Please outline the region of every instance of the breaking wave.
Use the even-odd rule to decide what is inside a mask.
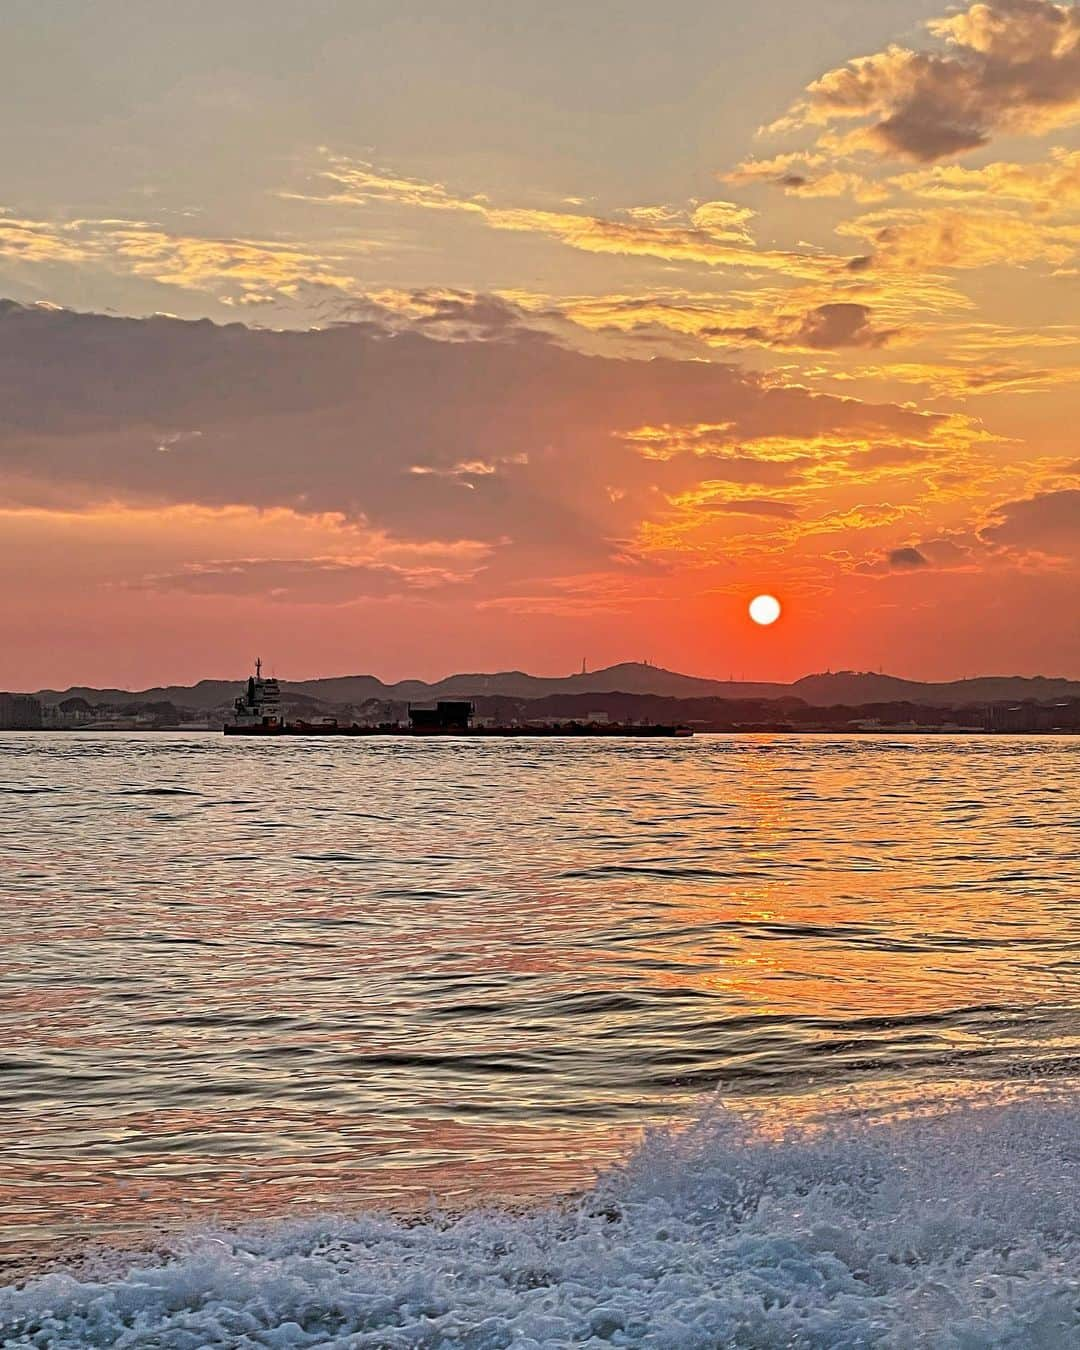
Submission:
[[[927,1108],[886,1117],[851,1111],[778,1132],[767,1118],[710,1106],[687,1129],[650,1134],[631,1159],[574,1202],[522,1213],[481,1211],[409,1222],[374,1216],[283,1222],[189,1238],[153,1258],[114,1257],[0,1292],[0,1333],[4,1347],[149,1347],[189,1350],[211,1347],[466,1348],[470,1350],[607,1345],[677,1350],[756,1347],[931,1347],[935,1350],[1060,1350],[1080,1342],[1080,1093],[1071,1084],[1006,1100],[977,1098],[943,1112]]]

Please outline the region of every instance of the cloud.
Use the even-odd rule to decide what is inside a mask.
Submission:
[[[1074,388],[1080,380],[1080,369],[1075,365],[1039,366],[1018,361],[1004,362],[983,361],[962,363],[901,363],[869,369],[861,373],[868,378],[883,379],[925,387],[940,395],[966,399],[974,396],[1001,393],[1023,395],[1041,392],[1058,387]],[[1017,334],[1016,347],[1023,348],[1023,336]]]
[[[63,229],[49,222],[17,218],[8,210],[0,207],[0,257],[26,263],[78,263],[85,259],[85,249]]]
[[[324,167],[317,175],[319,190],[307,193],[283,192],[282,198],[333,206],[367,207],[381,205],[466,214],[494,230],[539,235],[588,253],[647,258],[668,262],[779,272],[812,280],[841,274],[846,261],[818,253],[760,249],[748,229],[755,213],[751,209],[726,201],[695,202],[685,208],[665,206],[627,207],[614,218],[493,203],[487,196],[458,194],[439,183],[406,177],[364,161],[327,153]]]
[[[820,152],[795,151],[765,159],[751,158],[738,165],[734,170],[718,175],[720,181],[737,187],[763,183],[781,188],[786,195],[804,198],[824,198],[851,197],[857,201],[867,203],[882,201],[891,195],[890,187],[852,170],[841,170],[834,167],[831,156]]]
[[[951,313],[966,315],[972,306],[951,281],[936,274],[869,264],[863,272],[820,284],[785,285],[760,281],[748,287],[717,292],[674,290],[554,297],[507,292],[535,323],[573,346],[622,353],[650,354],[659,351],[684,357],[751,347],[784,351],[868,350],[914,341],[932,324],[939,324]]]
[[[1080,208],[1080,151],[1068,151],[1058,147],[1045,162],[1023,164],[1010,162],[995,162],[976,169],[953,165],[936,165],[931,169],[901,175],[889,181],[895,189],[924,198],[957,202],[1009,202],[1031,207],[1043,215]]]
[[[267,303],[280,296],[291,296],[301,285],[318,285],[347,291],[354,283],[352,278],[316,251],[296,246],[241,239],[209,239],[173,235],[155,228],[112,226],[101,231],[94,243],[112,266],[165,285],[187,289],[217,291],[239,304]]]
[[[797,330],[791,335],[790,344],[820,350],[847,348],[876,348],[884,346],[897,335],[897,330],[883,330],[873,327],[871,311],[868,306],[856,303],[834,302],[818,306],[807,314]]]
[[[568,338],[576,325],[546,296],[528,308],[508,296],[449,288],[428,287],[409,290],[385,289],[341,300],[332,307],[337,319],[373,324],[385,332],[421,332],[444,341],[546,341],[557,333]]]
[[[885,346],[902,334],[901,328],[879,329],[874,324],[871,308],[865,304],[833,301],[817,305],[801,313],[761,316],[757,322],[741,325],[708,324],[697,329],[697,335],[715,345],[721,343],[819,351],[847,349],[873,349]]]
[[[742,498],[723,501],[710,500],[699,504],[699,508],[712,512],[744,514],[782,519],[793,519],[799,514],[796,504],[780,500],[760,498]]]
[[[839,234],[867,241],[874,249],[869,266],[917,272],[943,267],[961,269],[1028,262],[1044,262],[1060,267],[1068,263],[1080,248],[1080,224],[1051,225],[1028,217],[1005,212],[954,208],[937,208],[924,210],[915,209],[867,214],[837,226]]]
[[[857,452],[858,467],[881,468],[905,467],[912,464],[925,462],[928,457],[927,447],[902,444],[885,444]]]
[[[347,558],[278,558],[212,560],[186,564],[176,572],[146,575],[138,584],[138,588],[159,591],[180,591],[188,594],[263,597],[296,603],[337,604],[363,599],[415,596],[469,580],[473,572],[457,572],[435,567],[407,567]]]
[[[910,573],[928,570],[941,571],[962,569],[971,570],[985,561],[986,547],[975,535],[963,532],[955,532],[887,549],[873,551],[860,560],[833,554],[834,559],[857,574],[881,577],[904,572]]]
[[[837,168],[833,155],[819,151],[790,152],[765,159],[751,158],[719,178],[723,182],[741,187],[763,182],[781,188],[786,195],[809,199],[847,197],[859,203],[876,204],[904,194],[932,201],[1027,207],[1043,215],[1059,214],[1080,207],[1080,152],[1057,147],[1041,162],[1023,163],[999,161],[974,169],[955,164],[936,163],[930,168],[879,178],[871,178],[853,168]]]
[[[844,446],[934,442],[952,435],[950,419],[905,407],[824,395],[722,364],[659,358],[647,361],[585,355],[547,340],[441,341],[419,332],[366,321],[299,333],[164,318],[127,319],[11,305],[0,312],[0,382],[6,415],[0,427],[0,504],[15,508],[62,502],[66,511],[110,505],[285,510],[304,517],[334,516],[399,543],[439,540],[483,549],[484,584],[507,584],[511,578],[639,566],[641,523],[664,518],[674,496],[701,488],[707,497],[725,482],[781,488]],[[384,546],[377,557],[305,564],[298,571],[320,585],[356,586],[355,562],[394,563],[404,584],[415,586],[424,569],[473,575],[478,569],[435,560],[388,559]],[[255,554],[249,547],[228,568],[189,574],[175,567],[155,570],[186,587],[234,587],[284,566],[282,553]]]
[[[997,547],[1055,557],[1074,557],[1080,555],[1080,489],[1065,489],[1058,491],[1039,493],[1029,498],[1004,503],[997,508],[990,523],[984,526],[979,533],[983,541]]]
[[[341,257],[292,243],[233,238],[200,237],[170,232],[153,223],[141,221],[80,219],[65,221],[18,219],[0,209],[0,258],[24,264],[96,265],[116,274],[142,278],[166,286],[214,293],[222,302],[243,305],[262,304],[297,295],[304,286],[346,292],[356,285],[352,276],[343,270]],[[362,252],[366,245],[355,243],[352,252]]]
[[[928,567],[930,562],[923,553],[913,546],[904,546],[890,551],[887,556],[889,565],[896,570],[913,570]]]
[[[1044,0],[991,0],[929,23],[929,31],[946,45],[939,51],[915,51],[895,45],[830,71],[808,87],[805,97],[772,129],[782,131],[856,121],[862,124],[843,137],[822,136],[818,146],[845,151],[868,150],[882,157],[897,157],[928,163],[984,146],[994,133],[1039,134],[1080,120],[1080,12],[1075,5]]]

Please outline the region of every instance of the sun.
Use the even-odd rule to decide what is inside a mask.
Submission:
[[[756,624],[763,626],[769,626],[773,624],[780,618],[782,611],[781,603],[773,596],[766,593],[755,597],[749,604],[749,615]]]

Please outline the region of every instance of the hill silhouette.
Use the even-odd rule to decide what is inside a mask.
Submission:
[[[326,705],[357,705],[372,699],[421,702],[440,698],[498,696],[522,699],[539,699],[560,694],[640,694],[674,698],[776,699],[793,697],[818,707],[899,701],[936,706],[960,706],[998,702],[1080,697],[1080,680],[1047,677],[985,676],[949,682],[920,682],[878,673],[846,671],[811,674],[791,683],[719,680],[685,675],[645,663],[632,662],[562,677],[541,677],[518,671],[455,674],[434,682],[411,680],[388,683],[368,674],[295,681],[281,680],[283,692]],[[76,686],[65,690],[38,690],[38,696],[50,704],[73,697],[117,705],[163,701],[209,711],[232,703],[247,673],[230,680],[207,679],[190,686],[172,685],[137,691]]]

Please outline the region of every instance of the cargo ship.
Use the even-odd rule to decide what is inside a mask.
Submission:
[[[275,677],[262,678],[262,658],[256,658],[254,675],[249,676],[244,692],[234,702],[232,721],[225,724],[224,730],[226,734],[253,734],[260,735],[283,734],[286,724],[282,715],[280,687]]]
[[[316,722],[286,720],[283,713],[280,686],[276,678],[262,676],[262,659],[256,659],[254,675],[249,676],[243,692],[235,701],[231,720],[224,725],[224,734],[252,736],[444,736],[484,738],[501,737],[690,737],[694,733],[686,727],[661,724],[626,724],[570,721],[544,724],[506,725],[479,725],[474,722],[475,708],[470,701],[438,701],[434,707],[408,707],[408,721],[372,725],[352,723],[343,724],[332,718]]]

